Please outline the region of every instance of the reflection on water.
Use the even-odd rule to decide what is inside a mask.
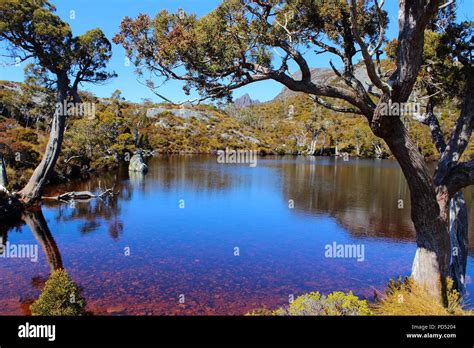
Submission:
[[[297,201],[302,202],[301,210],[308,213],[324,213],[332,216],[353,235],[362,236],[391,238],[403,240],[412,238],[414,234],[411,227],[409,197],[409,191],[402,174],[395,162],[377,160],[369,161],[356,159],[349,162],[329,159],[321,160],[315,159],[315,165],[307,165],[312,161],[291,162],[283,165],[284,186],[283,190],[285,197],[294,197]],[[398,209],[399,199],[404,209]]]
[[[63,268],[62,258],[56,243],[50,231],[42,211],[37,211],[33,212],[25,212],[23,216],[23,221],[27,224],[36,240],[41,246],[44,252],[46,260],[50,267],[50,272]]]
[[[353,290],[357,295],[371,297],[375,289],[382,289],[390,277],[409,274],[415,250],[413,229],[410,218],[409,193],[398,164],[387,160],[351,160],[347,162],[337,159],[304,157],[260,158],[256,169],[245,165],[218,164],[212,156],[172,156],[152,159],[149,173],[145,176],[122,169],[116,172],[96,175],[83,182],[72,182],[49,188],[48,196],[67,191],[99,191],[111,188],[118,193],[116,199],[105,198],[71,204],[47,201],[40,212],[29,213],[24,216],[24,223],[0,228],[3,240],[15,244],[38,244],[43,251],[37,263],[18,258],[0,258],[0,314],[27,314],[28,304],[39,295],[41,287],[51,270],[64,266],[84,292],[90,310],[97,314],[168,315],[191,314],[243,314],[256,307],[274,307],[287,303],[289,296],[315,290],[324,292]],[[334,243],[364,244],[365,260],[325,258],[325,246]],[[471,230],[471,254],[468,261],[469,281],[472,275],[474,245]],[[469,189],[466,193],[472,226],[472,194]],[[473,287],[469,282],[467,291],[472,295]]]

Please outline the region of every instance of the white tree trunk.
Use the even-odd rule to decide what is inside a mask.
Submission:
[[[63,110],[63,108],[56,108],[51,126],[50,137],[44,154],[42,160],[33,173],[25,187],[19,192],[20,200],[26,205],[31,205],[38,201],[41,197],[42,192],[50,177],[54,170],[58,158],[60,154],[65,129],[65,125],[67,114],[67,110]],[[67,100],[68,84],[66,75],[58,77],[58,96],[57,101],[60,105],[64,105]]]

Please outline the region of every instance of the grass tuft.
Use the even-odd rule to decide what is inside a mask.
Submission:
[[[413,315],[416,316],[431,315],[435,316],[458,315],[473,315],[472,311],[468,311],[464,309],[458,292],[452,289],[453,284],[452,280],[448,279],[448,288],[447,292],[448,298],[448,307],[444,307],[437,297],[434,296],[424,288],[414,283],[411,278],[405,277],[403,280],[399,278],[395,280],[390,280],[384,294],[374,303],[373,308],[375,314],[380,315],[407,316]]]

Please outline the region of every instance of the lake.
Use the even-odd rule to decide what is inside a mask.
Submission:
[[[115,199],[100,199],[72,204],[45,201],[41,210],[30,214],[26,223],[2,227],[4,244],[38,246],[38,258],[0,258],[0,315],[29,315],[29,305],[38,297],[51,269],[63,266],[82,290],[90,311],[98,315],[241,315],[259,307],[274,308],[288,303],[289,299],[310,291],[330,292],[352,290],[356,295],[372,299],[375,291],[382,291],[390,278],[409,275],[416,248],[410,214],[409,191],[397,162],[389,160],[340,159],[324,157],[262,157],[254,169],[247,164],[218,164],[215,155],[158,156],[149,160],[150,170],[146,176],[135,174],[130,176],[125,167],[113,172],[94,174],[88,180],[74,181],[48,188],[47,196],[74,190],[98,191],[113,188],[118,194]],[[468,267],[468,300],[473,300],[474,237],[471,228]],[[340,245],[354,247],[358,254],[342,257],[327,252]],[[472,190],[465,191],[472,227],[473,219]]]

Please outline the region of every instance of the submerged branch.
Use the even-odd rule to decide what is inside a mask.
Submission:
[[[57,196],[47,197],[42,197],[42,199],[47,200],[55,200],[69,202],[69,201],[80,200],[85,201],[98,198],[102,198],[106,196],[113,197],[118,194],[118,192],[114,192],[113,188],[109,188],[99,194],[95,194],[89,191],[68,192],[61,194]]]

